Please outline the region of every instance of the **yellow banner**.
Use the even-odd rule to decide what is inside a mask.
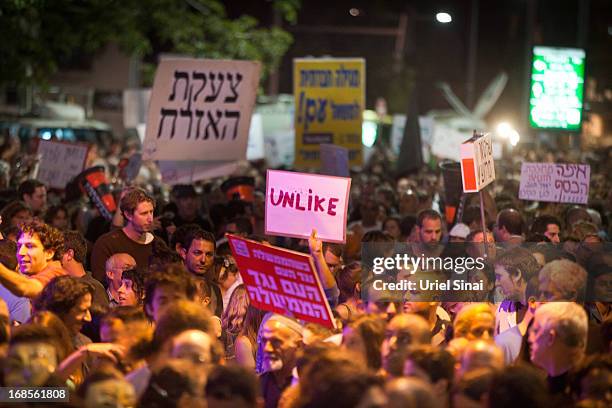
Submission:
[[[350,166],[361,166],[363,161],[362,146],[362,113],[365,107],[365,60],[360,58],[344,59],[294,59],[294,87],[295,109],[294,123],[295,129],[295,168],[320,168],[320,144],[324,143],[342,146],[348,149]]]

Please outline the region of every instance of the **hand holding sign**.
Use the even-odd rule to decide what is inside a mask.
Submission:
[[[322,241],[317,238],[317,233],[316,229],[313,229],[311,234],[309,238],[309,247],[311,255],[315,256],[322,253]]]
[[[294,237],[308,239],[311,235],[312,228],[316,228],[322,239],[329,242],[337,242],[344,243],[349,190],[350,190],[350,178],[316,175],[282,171],[268,170],[267,175],[266,208],[265,216],[266,234]]]

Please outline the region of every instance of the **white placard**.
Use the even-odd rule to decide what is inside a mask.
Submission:
[[[480,191],[495,180],[495,162],[493,159],[493,142],[491,138],[491,134],[488,133],[483,136],[475,136],[461,144],[461,179],[463,183],[463,192],[468,193],[474,193]]]
[[[67,183],[84,170],[87,158],[89,147],[84,144],[71,143],[56,141],[40,140],[38,146],[38,154],[40,157],[37,179],[52,188],[64,189]]]
[[[476,136],[468,140],[462,144],[460,149],[463,189],[464,192],[477,192],[481,190],[495,179],[495,174],[492,139],[490,133],[483,136]]]
[[[265,216],[266,234],[303,238],[307,238],[311,235],[312,229],[316,229],[319,237],[322,241],[344,243],[346,239],[346,227],[347,211],[351,179],[340,177],[282,171],[268,170],[267,175],[266,208]]]
[[[259,160],[265,158],[265,147],[263,131],[263,125],[262,118],[261,114],[257,113],[253,113],[250,126],[246,156],[247,160]]]
[[[245,159],[250,122],[255,100],[261,66],[259,62],[247,61],[189,59],[163,59],[157,70],[148,113],[146,132],[143,148],[143,159],[179,161],[228,161]]]
[[[588,200],[590,179],[590,166],[583,164],[528,163],[523,163],[521,167],[521,176],[519,194],[519,199],[526,200],[567,203],[587,204]]]
[[[441,159],[448,159],[459,162],[460,160],[460,146],[465,140],[471,137],[471,132],[461,132],[447,125],[436,123],[433,127],[431,146],[431,153]]]
[[[146,123],[147,119],[147,112],[151,94],[151,89],[127,89],[123,91],[124,127],[127,129],[132,128],[137,128],[138,125]]]

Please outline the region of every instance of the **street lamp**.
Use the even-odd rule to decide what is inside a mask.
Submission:
[[[446,24],[452,22],[452,17],[449,13],[443,12],[438,12],[436,15],[436,19],[439,23]]]

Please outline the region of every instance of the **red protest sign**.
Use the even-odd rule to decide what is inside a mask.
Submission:
[[[228,238],[232,252],[245,285],[252,305],[260,309],[297,318],[297,319],[319,324],[329,328],[335,328],[335,321],[316,273],[314,265],[310,256],[300,253],[252,241],[228,234]]]

